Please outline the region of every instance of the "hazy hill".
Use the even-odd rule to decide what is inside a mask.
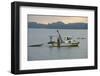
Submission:
[[[41,24],[34,22],[29,22],[28,24],[28,28],[42,28],[55,29],[87,29],[88,28],[88,24],[86,23],[74,23],[64,24],[63,22],[59,22],[48,24]]]

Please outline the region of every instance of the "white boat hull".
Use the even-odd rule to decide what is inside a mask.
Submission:
[[[60,46],[57,45],[59,44],[55,43],[49,45],[52,47],[78,47],[79,46],[79,42],[75,43],[61,43]]]

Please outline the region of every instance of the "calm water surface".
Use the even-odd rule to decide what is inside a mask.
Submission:
[[[88,43],[87,38],[88,40],[87,34],[88,36],[87,30],[78,30],[74,29],[76,30],[68,29],[59,29],[60,35],[61,33],[62,38],[65,36],[70,36],[74,39],[78,40],[80,42],[79,47],[63,47],[59,48],[55,47],[50,48],[47,44],[47,41],[48,43],[50,39],[49,38],[50,34],[51,35],[57,36],[57,29],[30,29],[29,27],[28,32],[28,45],[40,44],[43,43],[44,45],[40,47],[28,47],[28,61],[37,60],[49,60],[64,59],[74,59],[87,58],[88,56],[88,51],[87,46],[88,48],[87,43],[88,45],[87,41]]]

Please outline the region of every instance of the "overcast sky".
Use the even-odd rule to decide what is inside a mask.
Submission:
[[[50,15],[52,16],[48,15],[28,15],[28,22],[35,22],[45,24],[52,23],[60,21],[66,23],[64,24],[73,23],[88,23],[88,18],[83,16],[54,16]]]

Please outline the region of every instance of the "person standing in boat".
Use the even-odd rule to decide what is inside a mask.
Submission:
[[[60,40],[58,36],[57,41],[57,46],[60,47]]]
[[[57,31],[58,37],[61,43],[65,42],[63,41],[61,36],[58,30]]]
[[[57,40],[57,46],[60,47],[61,42],[62,44],[62,39],[60,34],[58,30],[57,31],[58,35]]]

